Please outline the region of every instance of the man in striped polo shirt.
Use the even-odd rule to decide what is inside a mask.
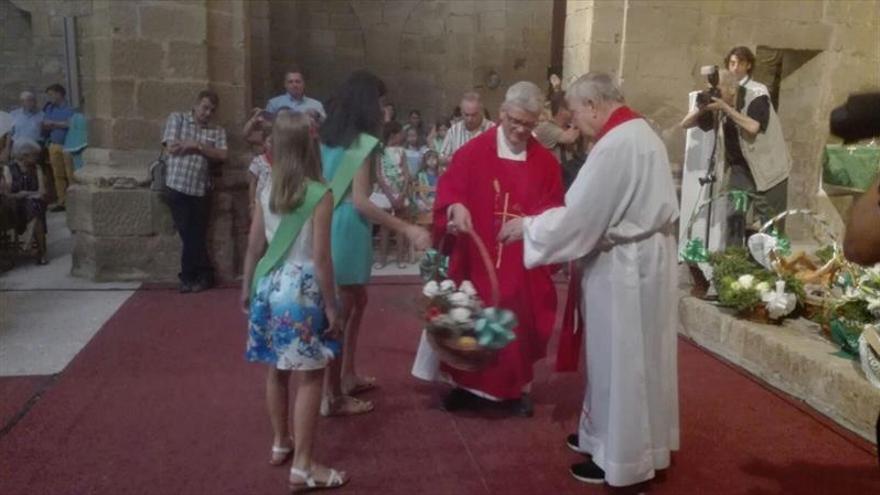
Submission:
[[[454,153],[471,139],[482,133],[484,131],[494,126],[494,123],[484,117],[484,112],[479,93],[474,92],[468,92],[463,95],[460,106],[462,114],[462,120],[453,124],[447,133],[442,146],[440,155],[443,161],[448,162]]]

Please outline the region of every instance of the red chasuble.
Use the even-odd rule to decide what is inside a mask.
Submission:
[[[533,363],[544,357],[554,324],[557,300],[549,266],[527,270],[523,265],[523,241],[502,245],[496,240],[506,211],[507,218],[536,215],[547,209],[563,205],[564,196],[560,166],[554,156],[532,137],[528,140],[526,162],[498,158],[497,133],[501,132],[497,127],[480,134],[456,152],[448,169],[439,179],[434,210],[434,238],[437,245],[446,233],[447,209],[452,204],[463,203],[470,212],[475,230],[488,249],[493,266],[500,263],[497,271],[500,288],[500,307],[514,311],[520,325],[514,330],[517,338],[501,351],[495,364],[479,372],[464,372],[444,366],[443,370],[460,386],[503,399],[520,398],[523,386],[533,380]],[[445,239],[444,248],[450,256],[450,277],[458,283],[466,279],[472,281],[486,306],[492,303],[489,279],[481,257],[469,235],[463,234]]]

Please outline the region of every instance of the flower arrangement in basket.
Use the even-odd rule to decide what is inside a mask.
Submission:
[[[804,285],[804,296],[801,300],[803,304],[804,316],[811,319],[817,319],[822,315],[829,303],[834,300],[833,283],[844,262],[839,243],[828,224],[822,217],[807,209],[793,209],[781,213],[766,222],[758,233],[750,237],[748,243],[751,254],[761,265],[783,277],[788,276],[794,277]],[[793,215],[802,215],[812,220],[814,237],[823,247],[812,254],[802,251],[792,254],[790,243],[785,237],[778,234],[775,228],[783,219]]]
[[[681,259],[687,264],[693,280],[693,287],[690,295],[703,299],[707,299],[711,285],[710,281],[711,271],[705,268],[712,265],[710,261],[711,254],[708,250],[707,242],[700,237],[694,237],[693,228],[703,210],[722,200],[726,200],[734,210],[745,214],[751,207],[759,217],[766,217],[765,213],[767,209],[766,201],[760,196],[750,192],[741,190],[728,190],[702,201],[695,207],[686,227],[686,242],[681,253]],[[716,293],[719,287],[715,286]]]
[[[832,340],[840,347],[844,354],[854,358],[859,356],[859,339],[867,325],[873,325],[880,321],[880,264],[873,267],[860,270],[854,279],[849,273],[837,278],[837,288],[844,291],[843,295],[832,303],[828,310],[828,325]]]
[[[751,258],[746,250],[741,248],[729,248],[724,251],[710,256],[710,262],[713,268],[713,282],[718,293],[719,304],[735,310],[739,316],[756,322],[778,324],[786,317],[792,315],[803,295],[803,288],[799,281],[791,277],[780,277],[776,274],[765,269]]]
[[[497,276],[484,246],[476,234],[472,233],[471,238],[478,247],[489,275],[492,293],[492,306],[485,307],[472,283],[466,280],[457,285],[454,281],[446,278],[449,259],[435,250],[428,250],[420,263],[420,273],[426,282],[421,293],[425,296],[424,317],[427,340],[443,362],[452,367],[467,371],[479,370],[493,361],[499,351],[516,338],[513,329],[518,323],[513,312],[497,307],[499,295]]]

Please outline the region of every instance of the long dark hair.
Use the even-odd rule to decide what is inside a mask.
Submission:
[[[328,103],[327,117],[321,126],[320,135],[322,142],[328,146],[348,148],[354,141],[360,133],[367,133],[377,137],[381,134],[383,117],[380,102],[381,97],[386,94],[386,87],[383,81],[372,73],[366,70],[357,70],[350,75],[343,85],[339,87]]]
[[[307,179],[318,182],[322,182],[321,165],[317,144],[311,136],[311,118],[303,113],[283,110],[278,113],[273,126],[272,137],[272,153],[273,165],[271,171],[272,182],[270,194],[270,210],[274,213],[288,213],[300,205],[305,197]]]

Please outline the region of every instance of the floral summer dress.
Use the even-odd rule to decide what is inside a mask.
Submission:
[[[324,303],[315,273],[312,252],[312,219],[308,218],[283,263],[260,281],[250,303],[250,309],[246,359],[252,362],[264,362],[285,370],[310,370],[324,368],[339,351],[339,342],[323,337],[329,325],[324,310]],[[266,178],[258,187],[257,195],[264,214],[267,241],[271,241],[280,223],[282,216],[269,211],[269,196],[271,188],[271,178]]]

